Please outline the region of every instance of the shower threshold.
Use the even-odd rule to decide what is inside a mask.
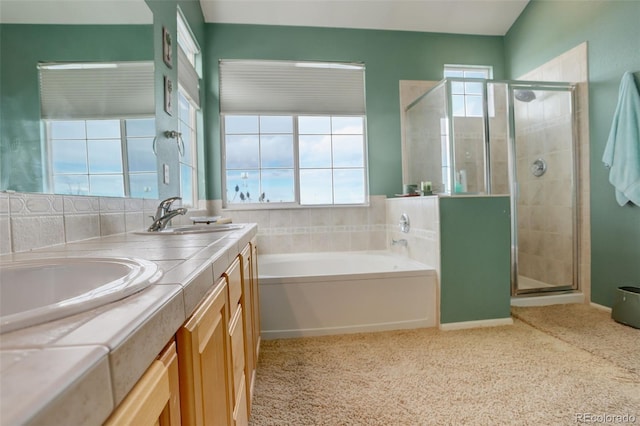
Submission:
[[[561,291],[538,293],[530,293],[511,297],[511,306],[542,306],[558,304],[572,304],[579,303],[577,304],[585,303],[585,296],[580,290],[563,290]]]

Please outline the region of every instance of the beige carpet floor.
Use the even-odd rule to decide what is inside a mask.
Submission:
[[[512,307],[513,316],[534,327],[574,346],[600,357],[640,375],[640,330],[612,321],[610,313],[584,304],[568,304],[566,305],[554,305],[538,307]]]
[[[640,369],[635,365],[616,362],[610,352],[607,356],[585,349],[591,348],[590,339],[597,342],[600,337],[591,333],[592,327],[566,334],[573,337],[557,337],[537,323],[533,313],[521,311],[517,313],[535,326],[516,319],[513,326],[442,332],[435,329],[429,329],[267,341],[263,341],[252,410],[251,425],[518,425],[576,425],[577,416],[606,415],[635,416],[636,423],[640,423]],[[586,319],[605,331],[618,325],[606,317],[586,315]],[[539,314],[545,324],[551,314]],[[638,343],[640,332],[633,330]]]

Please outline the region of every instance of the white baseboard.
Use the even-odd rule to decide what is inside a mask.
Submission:
[[[434,327],[433,321],[426,319],[421,320],[416,320],[396,322],[383,323],[347,326],[301,329],[279,330],[261,330],[261,339],[268,340],[286,338],[313,337],[320,336],[346,334],[375,332],[408,329]]]
[[[459,330],[472,328],[500,326],[509,325],[513,325],[513,320],[510,316],[509,318],[492,319],[460,322],[440,324],[440,329],[444,331]]]
[[[612,309],[612,308],[602,305],[592,302],[590,302],[590,306],[591,306],[600,310],[605,311],[611,313]]]

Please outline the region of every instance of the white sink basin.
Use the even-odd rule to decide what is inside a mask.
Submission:
[[[50,321],[97,307],[123,298],[143,289],[159,279],[162,273],[155,263],[135,258],[77,258],[54,258],[7,262],[0,262],[0,333],[6,332]]]
[[[228,231],[242,229],[245,225],[237,224],[222,224],[218,225],[213,224],[209,225],[192,225],[180,227],[166,228],[160,231],[148,231],[136,232],[136,234],[153,235],[175,235],[190,234],[207,233]]]

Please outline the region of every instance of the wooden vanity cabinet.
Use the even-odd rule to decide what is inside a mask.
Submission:
[[[151,425],[170,426],[179,426],[181,422],[180,401],[178,371],[178,362],[175,341],[172,340],[155,361],[151,365],[118,407],[104,424],[108,426],[122,425],[141,426]]]
[[[258,274],[258,250],[255,238],[250,242],[251,252],[250,271],[251,283],[251,304],[253,327],[253,335],[254,359],[256,369],[258,363],[261,339],[260,304]]]
[[[232,378],[229,392],[233,397],[231,408],[235,425],[244,425],[248,424],[249,411],[247,395],[246,376],[246,365],[247,365],[245,348],[246,336],[245,322],[243,314],[244,310],[243,281],[241,257],[237,256],[227,270],[223,273],[223,277],[227,280],[229,299],[229,310],[230,322],[228,332],[231,347],[232,367]]]
[[[243,250],[215,283],[191,316],[177,332],[175,337],[154,362],[122,403],[107,421],[107,425],[209,426],[248,425],[260,343],[260,328],[256,246],[253,240]]]
[[[257,282],[257,271],[255,241],[246,246],[242,252],[240,257],[242,268],[243,296],[244,313],[245,335],[245,352],[246,356],[245,377],[247,392],[247,398],[248,410],[250,414],[259,352],[260,336],[259,313],[259,302]]]
[[[178,360],[180,375],[181,409],[184,425],[216,425],[224,426],[232,424],[231,398],[228,392],[231,375],[231,350],[227,334],[229,326],[227,281],[223,276],[217,282],[212,290],[190,318],[177,332]]]

